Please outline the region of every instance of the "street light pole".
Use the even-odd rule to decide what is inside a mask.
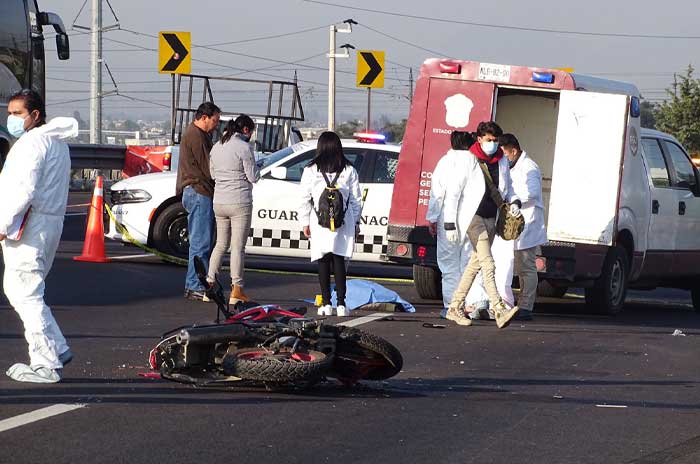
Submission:
[[[335,25],[330,25],[329,36],[329,52],[327,56],[329,58],[328,95],[328,116],[327,123],[329,131],[335,131],[335,79],[336,75],[335,66],[336,65],[335,58],[349,58],[349,53],[347,48],[355,48],[345,43],[341,48],[347,49],[342,53],[336,53],[336,33],[352,33],[352,24],[357,24],[354,20],[348,19],[343,22],[343,26]]]
[[[335,131],[335,60],[336,56],[335,52],[336,44],[336,33],[337,29],[335,24],[330,26],[329,51],[328,58],[329,56],[328,97],[328,131]]]

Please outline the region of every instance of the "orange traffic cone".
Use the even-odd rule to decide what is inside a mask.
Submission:
[[[88,219],[84,244],[83,251],[81,256],[74,257],[74,260],[79,261],[102,263],[110,261],[105,254],[103,211],[104,206],[103,193],[103,176],[97,176]]]

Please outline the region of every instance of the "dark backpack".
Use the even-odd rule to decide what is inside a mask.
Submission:
[[[342,194],[336,184],[341,172],[336,174],[331,183],[325,173],[321,172],[327,185],[324,189],[319,198],[318,205],[316,212],[318,219],[318,224],[322,227],[335,231],[343,225],[345,213],[347,208],[347,202],[344,203]]]

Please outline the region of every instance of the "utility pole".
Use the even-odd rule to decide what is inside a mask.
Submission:
[[[90,143],[94,144],[98,144],[102,142],[102,64],[103,60],[102,55],[102,0],[92,0],[92,16],[91,39],[91,79],[90,94],[91,98],[90,103]]]
[[[410,85],[409,93],[409,100],[410,104],[412,104],[413,96],[413,75],[412,68],[413,67],[409,68],[409,87]]]
[[[354,20],[348,19],[343,22],[346,26],[331,25],[329,31],[329,51],[328,55],[329,60],[328,95],[328,131],[335,131],[335,76],[336,78],[335,61],[336,58],[349,58],[349,53],[348,48],[355,48],[348,44],[343,45],[341,48],[345,48],[344,52],[340,54],[336,54],[336,32],[347,33],[352,33],[352,24],[357,24]]]

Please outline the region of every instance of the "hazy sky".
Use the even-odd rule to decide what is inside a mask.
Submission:
[[[461,0],[435,0],[427,3],[410,0],[328,0],[324,3],[395,13],[391,15],[299,0],[216,1],[166,0],[110,0],[122,27],[142,35],[122,30],[104,33],[104,56],[118,84],[120,92],[147,102],[135,102],[115,95],[104,99],[104,113],[167,118],[170,100],[169,76],[157,74],[157,53],[146,49],[157,49],[157,39],[147,36],[166,30],[191,31],[193,45],[211,45],[308,30],[291,36],[214,46],[219,49],[286,62],[280,63],[194,47],[192,72],[215,75],[236,74],[236,69],[259,70],[269,76],[250,73],[241,76],[267,80],[271,74],[290,81],[297,69],[307,121],[326,121],[328,25],[352,18],[359,23],[350,34],[337,34],[337,44],[350,43],[358,49],[385,50],[387,59],[385,89],[373,94],[373,119],[385,114],[394,119],[408,117],[409,67],[417,78],[421,63],[428,57],[440,56],[495,63],[574,68],[575,72],[634,82],[648,99],[659,100],[672,82],[674,72],[683,72],[689,64],[698,65],[700,45],[700,3],[696,0],[599,0],[547,2],[512,0],[475,1]],[[47,98],[50,114],[71,113],[77,109],[87,120],[88,100],[63,104],[67,100],[89,99],[89,36],[73,31],[71,37],[72,59],[67,62],[58,62],[53,51],[47,51]],[[366,90],[355,88],[356,59],[353,52],[350,59],[338,59],[337,85],[343,87],[337,94],[337,119],[362,118],[366,115]],[[40,8],[60,14],[69,30],[84,0],[39,0]],[[75,23],[90,26],[90,0]],[[115,22],[105,0],[103,25],[108,26]],[[596,34],[675,36],[680,38],[616,37]],[[556,31],[571,31],[585,34],[516,30],[511,27]],[[113,89],[109,75],[104,74],[104,91]],[[429,17],[453,22],[425,20],[406,16]],[[469,22],[501,27],[485,27],[459,23]],[[226,104],[234,107],[237,102],[229,100]],[[56,48],[48,41],[47,48]]]

